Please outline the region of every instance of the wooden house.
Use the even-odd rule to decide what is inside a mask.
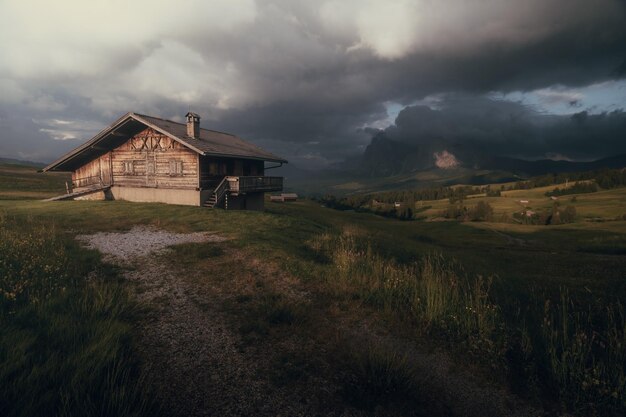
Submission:
[[[287,161],[231,134],[200,128],[200,116],[191,112],[186,115],[187,124],[134,113],[126,114],[84,144],[71,151],[42,170],[72,172],[72,182],[67,194],[56,199],[115,199],[142,202],[159,202],[175,204],[242,209],[262,210],[264,206],[264,192],[283,191],[283,177],[265,175],[266,170],[280,166]]]

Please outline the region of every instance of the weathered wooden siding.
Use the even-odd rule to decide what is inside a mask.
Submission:
[[[73,173],[73,180],[78,183],[74,187],[83,187],[98,183],[121,186],[189,189],[204,188],[212,188],[225,176],[264,176],[264,161],[235,158],[199,157],[194,151],[190,150],[174,140],[150,128],[147,128],[110,152],[86,164]]]
[[[113,183],[121,186],[144,187],[177,188],[198,188],[198,161],[197,154],[168,137],[148,128],[138,134],[122,145],[112,151],[112,161]],[[176,163],[182,163],[182,171],[176,172]],[[132,164],[132,170],[128,170],[128,163]]]
[[[109,153],[89,162],[72,173],[72,178],[73,188],[80,188],[97,185],[110,185],[111,181],[110,158],[110,153]]]

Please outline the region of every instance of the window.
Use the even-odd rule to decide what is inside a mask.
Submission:
[[[126,161],[123,161],[123,174],[126,175],[133,175],[134,173],[134,161],[130,160]]]
[[[183,174],[183,162],[179,160],[170,160],[169,162],[170,172],[170,176],[182,176]]]

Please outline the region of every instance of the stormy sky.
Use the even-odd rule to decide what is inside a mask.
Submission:
[[[306,168],[322,167],[363,152],[376,129],[396,139],[414,143],[464,143],[483,151],[529,158],[547,157],[587,159],[626,152],[626,0],[444,0],[332,0],[315,2],[300,0],[206,0],[151,1],[92,0],[88,1],[0,0],[0,156],[47,162],[83,142],[129,110],[180,121],[189,108],[202,116],[202,126],[238,134]]]

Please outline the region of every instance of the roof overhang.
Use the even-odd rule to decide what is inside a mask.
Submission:
[[[91,161],[105,154],[121,145],[138,133],[149,127],[153,129],[201,155],[232,158],[240,158],[282,163],[287,163],[286,160],[279,158],[258,157],[241,155],[206,152],[199,149],[191,143],[185,141],[162,128],[150,122],[139,115],[132,113],[127,113],[108,127],[104,129],[87,142],[64,155],[60,158],[41,170],[44,172],[51,171],[59,171],[66,172],[73,171]]]
[[[281,163],[288,163],[287,160],[276,157],[277,158],[263,157],[257,157],[244,155],[240,155],[232,153],[227,154],[223,153],[205,152],[201,155],[212,157],[243,159],[262,161]]]
[[[53,171],[73,171],[86,163],[103,155],[124,143],[138,133],[149,127],[167,136],[200,154],[203,154],[203,152],[187,143],[182,141],[177,137],[145,120],[139,116],[133,113],[127,113],[111,125],[100,132],[89,141],[64,155],[60,158],[44,168],[42,172]]]

